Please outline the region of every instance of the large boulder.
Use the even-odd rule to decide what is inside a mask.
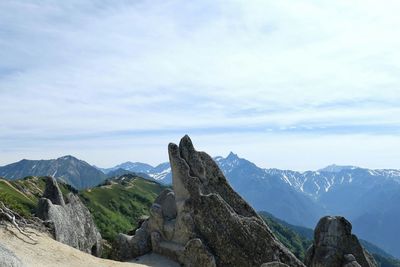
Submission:
[[[46,177],[46,187],[42,197],[39,201],[37,209],[37,216],[47,222],[47,224],[52,226],[54,238],[58,241],[73,247],[96,256],[101,256],[101,236],[97,228],[89,211],[80,200],[78,196],[70,193],[64,198],[56,180],[51,177]]]
[[[311,247],[308,249],[305,261],[307,266],[314,267],[349,267],[354,266],[373,267],[378,266],[373,258],[361,245],[357,237],[351,233],[352,227],[351,223],[341,216],[327,216],[322,218],[321,218],[314,232],[314,241]]]
[[[140,238],[130,239],[132,251],[137,251],[138,243],[145,243],[143,239],[150,239],[152,251],[168,257],[186,266],[200,267],[229,266],[259,266],[264,263],[273,262],[281,262],[293,267],[304,266],[291,252],[278,241],[266,224],[246,201],[231,188],[219,167],[207,153],[195,151],[189,136],[184,136],[178,146],[171,143],[168,148],[173,180],[173,190],[167,189],[161,193],[150,209],[150,216],[147,222],[141,229],[147,234],[141,234]],[[137,255],[129,254],[129,256],[141,256]]]
[[[19,258],[11,251],[5,247],[0,244],[0,266],[3,267],[25,267],[25,266]]]

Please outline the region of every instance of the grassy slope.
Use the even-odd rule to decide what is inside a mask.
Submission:
[[[135,228],[138,218],[143,215],[147,215],[149,208],[157,196],[165,187],[155,182],[144,179],[134,175],[126,175],[125,178],[115,178],[108,181],[101,186],[79,192],[79,195],[92,213],[95,221],[103,237],[111,242],[118,232],[127,232]],[[0,178],[0,200],[10,207],[26,217],[32,216],[38,201],[42,194],[45,186],[44,178],[39,177],[27,177],[23,179],[14,181],[7,181]],[[293,252],[299,259],[304,259],[305,251],[310,246],[313,231],[310,229],[289,224],[265,212],[259,213],[265,219],[272,230],[279,240]],[[364,246],[372,253],[381,267],[400,267],[400,261],[390,258],[390,256],[375,246],[365,241],[361,241]],[[76,192],[74,189],[67,185],[60,183],[60,188],[64,195],[72,191]]]
[[[134,175],[124,175],[125,179],[119,178],[114,178],[101,186],[79,192],[80,197],[92,213],[95,221],[103,237],[111,242],[118,232],[127,232],[136,227],[136,223],[139,217],[148,214],[149,208],[157,196],[165,187],[155,182],[144,179]],[[3,201],[6,205],[24,216],[29,217],[34,213],[38,200],[42,196],[45,186],[45,182],[43,177],[27,177],[20,180],[11,181],[0,179],[0,201]],[[60,188],[64,195],[70,192],[77,192],[75,189],[68,185],[59,182]]]
[[[164,187],[156,182],[151,181],[132,175],[124,175],[125,179],[115,178],[100,186],[79,192],[82,199],[92,213],[95,221],[103,237],[111,242],[119,232],[125,233],[137,227],[136,223],[141,216],[148,215],[149,209],[151,205],[157,196],[164,188]]]
[[[45,186],[44,177],[28,177],[18,180],[12,181],[8,181],[0,178],[0,201],[3,201],[7,206],[16,211],[22,215],[28,217],[32,216],[37,205],[38,200],[42,196]],[[60,183],[60,188],[64,195],[73,190],[70,186]]]
[[[290,250],[295,254],[295,256],[304,261],[305,254],[307,249],[311,244],[311,240],[306,238],[297,232],[281,223],[274,217],[268,213],[264,212],[260,212],[261,217],[265,220],[277,238]]]

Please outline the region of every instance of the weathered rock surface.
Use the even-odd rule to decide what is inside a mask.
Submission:
[[[357,261],[354,256],[355,255],[350,254],[346,254],[345,256],[344,254],[344,260],[343,267],[361,267],[361,266]]]
[[[25,267],[25,266],[19,258],[11,251],[0,244],[0,266],[3,267]]]
[[[137,248],[147,240],[151,242],[151,250],[168,257],[186,266],[199,267],[229,266],[234,267],[259,266],[264,263],[273,262],[281,262],[293,267],[304,266],[293,254],[276,239],[267,225],[258,215],[231,187],[217,165],[209,155],[195,150],[189,137],[185,136],[178,145],[170,144],[168,149],[173,178],[173,191],[169,189],[162,192],[150,209],[150,218],[136,232],[133,238],[121,237],[122,243],[129,244],[130,253],[125,254],[130,257],[141,256],[140,252]]]
[[[78,249],[96,256],[100,256],[101,252],[101,236],[95,225],[92,217],[89,211],[80,200],[79,197],[69,192],[65,200],[63,196],[56,180],[51,177],[46,177],[46,187],[43,196],[39,201],[37,209],[37,216],[51,224],[53,229],[54,238],[58,241]]]
[[[115,239],[113,247],[116,248],[113,253],[113,258],[120,260],[132,259],[138,256],[143,255],[151,251],[151,246],[150,237],[147,230],[147,226],[148,222],[146,221],[142,223],[141,227],[136,230],[134,235],[132,236],[120,233]]]
[[[268,262],[270,263],[265,263],[260,266],[262,267],[289,267],[288,265],[278,262]]]
[[[373,267],[378,266],[373,258],[360,244],[357,237],[351,233],[352,227],[350,223],[344,217],[336,216],[328,216],[321,218],[314,232],[314,244],[308,249],[305,261],[307,266],[314,267],[355,267],[359,266],[368,267]]]

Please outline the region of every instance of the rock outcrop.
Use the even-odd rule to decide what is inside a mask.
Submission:
[[[43,196],[39,201],[37,209],[37,216],[46,221],[47,224],[51,226],[53,232],[54,238],[58,241],[78,249],[96,256],[101,256],[101,236],[97,228],[89,211],[80,200],[78,196],[70,193],[64,198],[56,180],[51,177],[46,177],[46,187]]]
[[[314,232],[314,244],[308,249],[306,257],[306,265],[310,267],[355,267],[359,266],[366,267],[376,267],[377,265],[373,258],[361,245],[357,237],[351,233],[352,227],[351,223],[347,221],[344,217],[336,216],[328,216],[321,218]]]
[[[142,224],[133,237],[120,235],[117,244],[117,251],[130,251],[119,255],[120,259],[135,257],[151,251],[167,256],[185,266],[200,267],[229,266],[259,266],[264,263],[274,262],[275,266],[285,266],[278,263],[284,263],[292,267],[304,266],[293,254],[276,239],[269,228],[249,204],[242,199],[231,187],[215,162],[207,153],[195,151],[189,136],[184,136],[178,146],[170,143],[168,149],[173,178],[173,190],[167,189],[160,194],[151,208],[149,219]]]
[[[11,251],[6,248],[0,244],[0,266],[3,267],[25,267],[25,266],[19,258]]]

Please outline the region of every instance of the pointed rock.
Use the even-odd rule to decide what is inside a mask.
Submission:
[[[228,183],[222,172],[212,158],[204,152],[197,152],[188,136],[184,136],[180,142],[179,147],[173,144],[169,144],[169,156],[172,170],[174,190],[177,198],[178,218],[184,214],[189,218],[187,228],[195,230],[194,234],[206,244],[209,250],[215,257],[217,266],[259,266],[263,263],[277,261],[285,263],[291,266],[304,266],[293,254],[276,239],[269,228],[248,203],[241,198],[231,187]]]
[[[45,180],[46,183],[45,188],[43,195],[43,198],[46,198],[50,200],[53,204],[58,205],[64,206],[65,204],[62,193],[55,178],[51,177],[46,177]]]
[[[230,152],[226,158],[228,160],[234,160],[239,158],[238,155],[232,152]]]
[[[237,266],[259,266],[264,263],[275,262],[273,266],[283,266],[279,262],[294,267],[305,266],[292,253],[277,240],[269,228],[248,203],[241,198],[231,187],[222,172],[212,158],[206,153],[196,151],[189,137],[185,135],[181,140],[179,146],[171,143],[168,147],[169,156],[172,173],[173,193],[169,188],[162,192],[151,207],[149,220],[139,228],[147,233],[128,238],[121,236],[122,249],[128,247],[132,248],[126,255],[133,257],[140,256],[137,248],[149,239],[151,243],[151,250],[174,260],[185,266],[196,267]]]

